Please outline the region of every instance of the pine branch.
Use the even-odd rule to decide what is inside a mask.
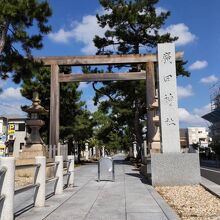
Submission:
[[[108,97],[113,103],[114,101],[114,99],[109,95],[102,92],[98,89],[95,87],[95,82],[92,83],[93,88],[95,91],[96,92],[102,95],[104,95]]]

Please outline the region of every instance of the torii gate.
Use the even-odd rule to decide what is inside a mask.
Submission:
[[[147,114],[148,118],[147,122],[148,130],[148,144],[153,152],[161,152],[161,141],[162,143],[162,148],[163,152],[180,152],[179,137],[179,126],[178,117],[176,118],[177,111],[176,78],[176,72],[175,61],[181,61],[184,53],[180,52],[175,53],[175,49],[174,44],[170,43],[166,44],[159,44],[158,49],[158,54],[118,55],[79,56],[62,56],[40,57],[35,58],[36,61],[42,61],[45,66],[51,66],[51,83],[50,106],[50,134],[49,143],[53,146],[58,146],[59,140],[59,127],[60,123],[59,119],[60,111],[60,103],[59,84],[63,82],[82,82],[128,80],[146,80],[147,108]],[[110,73],[96,74],[92,73],[80,74],[65,74],[59,73],[59,66],[66,65],[72,66],[109,65],[114,65],[118,64],[146,64],[146,70],[141,72],[117,73]],[[169,135],[164,126],[160,123],[160,135],[159,132],[159,116],[155,113],[158,109],[159,105],[158,105],[155,82],[158,77],[155,77],[156,69],[155,63],[159,63],[158,68],[160,72],[159,77],[159,82],[160,120],[167,124],[174,125],[173,118],[168,118],[167,113],[161,110],[166,108],[166,100],[164,100],[164,96],[172,95],[167,100],[171,97],[174,102],[173,109],[170,103],[170,112],[176,112],[175,116],[175,126],[172,126],[171,133],[172,137]],[[164,87],[161,77],[166,75],[172,78],[166,79],[171,83],[168,87]],[[175,147],[167,147],[171,142]]]

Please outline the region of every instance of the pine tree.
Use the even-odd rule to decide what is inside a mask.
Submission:
[[[168,42],[172,42],[178,39],[177,37],[173,37],[168,33],[164,34],[160,34],[159,30],[165,23],[166,19],[170,16],[170,12],[162,12],[157,15],[156,7],[159,0],[136,0],[132,1],[124,0],[99,0],[100,4],[104,8],[106,13],[101,15],[97,15],[97,19],[101,28],[108,28],[103,37],[95,36],[94,43],[97,48],[97,54],[134,54],[154,52],[158,43]],[[137,141],[137,146],[140,150],[143,139],[143,127],[147,119],[146,116],[146,87],[145,82],[141,81],[125,82],[105,82],[100,89],[96,89],[95,101],[98,102],[99,99],[105,95],[110,98],[109,100],[101,104],[100,108],[112,115],[118,114],[117,121],[119,127],[128,129],[131,137]],[[189,72],[185,71],[183,65],[187,62],[181,62],[177,64],[177,70],[179,75],[189,76]],[[145,70],[145,66],[137,65],[126,66],[129,72],[136,71],[141,69]],[[108,68],[111,72],[116,68],[120,68],[123,66],[113,66]]]
[[[52,28],[47,24],[48,20],[52,13],[47,1],[33,0],[0,0],[0,67],[0,78],[7,79],[9,72],[13,73],[13,78],[14,82],[19,83],[21,79],[28,79],[32,75],[33,69],[38,69],[41,64],[34,62],[32,55],[32,49],[41,49],[43,45],[42,42],[43,35],[48,33]]]

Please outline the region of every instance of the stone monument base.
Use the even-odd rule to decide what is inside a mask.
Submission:
[[[23,148],[21,153],[20,153],[18,158],[16,158],[16,165],[20,165],[35,164],[35,157],[40,156],[47,156],[45,157],[49,156],[47,155],[45,147],[41,144],[30,144],[32,145],[27,145]],[[33,168],[22,169],[16,170],[16,176],[19,177],[33,177],[35,173],[35,169],[37,169],[33,167]],[[46,172],[46,173],[48,177],[52,177],[54,173],[54,167],[47,167]],[[54,162],[52,161],[47,158],[47,162]]]
[[[41,144],[30,144],[32,145],[27,145],[23,148],[21,153],[19,153],[19,157],[16,161],[16,165],[25,164],[31,164],[35,163],[35,157],[38,156],[47,156],[46,153],[45,147]]]
[[[188,185],[199,184],[201,179],[200,172],[199,154],[197,153],[166,153],[162,154],[152,154],[151,157],[151,171],[152,185],[157,186],[167,186],[184,185]]]

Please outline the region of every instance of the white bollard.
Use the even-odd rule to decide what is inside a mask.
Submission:
[[[89,148],[89,158],[92,158],[92,148]]]
[[[103,146],[102,149],[102,157],[105,157],[105,150]]]
[[[59,162],[57,169],[57,171],[55,176],[59,178],[56,185],[55,190],[55,194],[62,194],[63,192],[63,156],[55,156],[55,162]]]
[[[0,160],[0,169],[6,168],[6,173],[2,175],[1,180],[2,187],[1,190],[1,196],[5,195],[5,199],[1,204],[0,210],[1,208],[2,210],[0,213],[0,219],[3,220],[13,220],[14,218],[14,200],[15,180],[15,158],[13,157],[2,157]]]
[[[96,147],[93,147],[93,157],[97,158],[96,157]]]
[[[36,157],[35,158],[35,162],[36,164],[40,164],[39,170],[36,179],[36,184],[40,184],[39,188],[37,190],[36,188],[35,199],[35,206],[38,207],[44,207],[45,203],[45,198],[46,176],[46,157],[42,156],[38,156]]]
[[[69,180],[68,187],[73,187],[74,185],[74,164],[75,166],[74,161],[74,155],[68,155],[68,160],[70,160],[69,169],[68,171],[70,172]]]
[[[148,156],[147,155],[147,142],[148,141],[144,140],[144,145],[143,143],[144,151],[144,157]]]
[[[57,148],[57,155],[60,156],[61,154],[61,145],[59,141]]]
[[[133,142],[133,152],[134,158],[137,158],[137,142],[135,142],[137,141]]]

